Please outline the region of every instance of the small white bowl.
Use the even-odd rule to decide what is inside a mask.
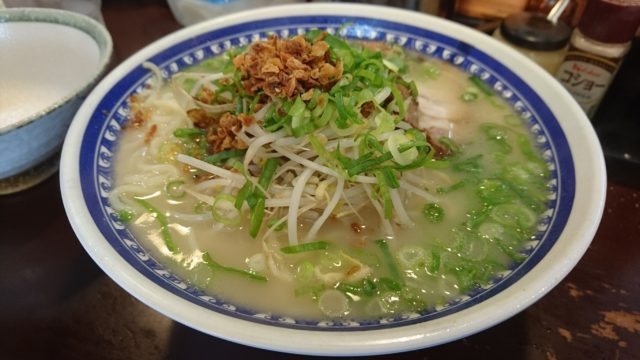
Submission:
[[[71,224],[86,250],[108,275],[129,292],[153,308],[177,321],[214,336],[265,349],[304,354],[349,356],[407,351],[455,340],[490,327],[525,309],[553,288],[577,263],[593,238],[603,211],[606,187],[606,174],[603,154],[591,124],[570,94],[545,71],[516,51],[484,34],[445,20],[413,12],[383,7],[334,3],[265,8],[218,18],[176,32],[146,47],[121,64],[98,85],[77,113],[67,136],[62,155],[60,181],[64,204]],[[442,60],[480,78],[517,111],[536,140],[551,174],[549,204],[538,224],[538,231],[527,248],[528,259],[495,278],[492,284],[442,306],[424,312],[400,314],[375,320],[314,321],[252,311],[225,301],[186,282],[156,260],[118,218],[108,199],[113,185],[114,154],[128,113],[128,97],[144,89],[152,77],[142,62],[153,62],[168,76],[198,62],[273,33],[285,36],[300,33],[313,28],[320,28],[352,38],[386,41]]]
[[[0,9],[0,113],[0,194],[15,192],[36,184],[52,174],[58,168],[59,154],[65,134],[76,111],[90,90],[106,69],[112,53],[112,40],[105,27],[89,17],[64,10],[31,8]]]

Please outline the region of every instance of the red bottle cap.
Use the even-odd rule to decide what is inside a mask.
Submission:
[[[632,40],[640,24],[640,0],[589,0],[581,19],[578,28],[584,35],[597,41],[605,43],[621,44]]]

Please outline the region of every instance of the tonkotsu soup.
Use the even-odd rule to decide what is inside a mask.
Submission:
[[[274,36],[163,79],[160,70],[149,64],[156,77],[148,89],[130,99],[130,121],[124,129],[116,157],[115,185],[109,200],[139,241],[162,263],[188,281],[216,297],[257,312],[312,320],[373,319],[411,312],[424,313],[491,283],[497,275],[524,260],[523,247],[535,237],[539,216],[548,206],[548,170],[519,116],[481,81],[448,64],[380,43],[351,43],[318,30],[285,40]]]

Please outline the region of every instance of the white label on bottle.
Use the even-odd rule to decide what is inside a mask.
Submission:
[[[596,57],[590,54],[570,52],[558,70],[556,77],[559,81],[573,96],[590,118],[592,116],[605,93],[614,75],[616,64],[609,59]]]

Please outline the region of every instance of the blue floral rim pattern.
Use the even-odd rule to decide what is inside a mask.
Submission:
[[[159,66],[167,76],[235,47],[243,46],[274,33],[284,37],[303,33],[308,30],[318,28],[350,38],[393,43],[417,52],[446,61],[471,74],[476,75],[513,106],[533,134],[551,173],[549,206],[541,218],[535,238],[523,252],[528,258],[496,278],[491,285],[454,300],[445,306],[426,310],[421,313],[410,313],[374,320],[361,321],[357,319],[319,322],[259,313],[227,303],[190,285],[170,272],[146,252],[116,216],[108,201],[108,195],[112,185],[112,160],[122,127],[127,119],[127,97],[142,90],[152,75],[141,64],[125,75],[103,98],[94,111],[85,132],[80,153],[80,173],[82,192],[94,222],[112,247],[136,270],[167,291],[200,306],[226,315],[260,323],[292,328],[316,330],[337,330],[341,331],[379,329],[428,321],[460,311],[490,298],[520,279],[540,261],[556,242],[568,219],[575,195],[575,178],[573,161],[567,140],[556,118],[542,100],[525,82],[494,58],[471,45],[439,33],[395,22],[359,17],[329,16],[299,16],[249,22],[210,31],[176,44],[146,60]]]

